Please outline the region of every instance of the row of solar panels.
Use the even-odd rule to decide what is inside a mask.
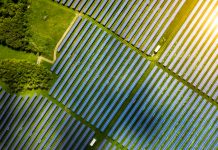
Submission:
[[[206,93],[211,97],[218,102],[218,46],[218,24],[217,20],[218,14],[218,8],[217,10],[218,1],[200,1],[196,4],[194,8],[182,26],[164,52],[160,57],[159,62],[189,82],[199,89]]]
[[[128,48],[123,44],[96,26],[85,19],[79,17],[70,31],[68,41],[64,41],[63,48],[59,57],[51,69],[59,74],[59,78],[50,90],[50,94],[72,110],[90,122],[102,131],[104,131],[117,112],[125,101],[141,78],[144,73],[147,69],[150,63],[138,54]]]
[[[95,134],[91,129],[87,127],[79,121],[72,117],[63,110],[58,106],[45,98],[35,95],[31,97],[22,97],[15,94],[11,95],[3,90],[0,93],[0,149],[43,149],[41,148],[50,149],[81,149],[85,149],[90,142],[93,138]]]
[[[216,122],[216,117],[218,114],[216,107],[209,103],[204,99],[184,85],[157,67],[154,67],[143,82],[138,90],[131,99],[130,94],[136,85],[149,66],[150,62],[141,57],[140,55],[129,49],[96,26],[85,19],[78,17],[74,25],[59,48],[60,56],[53,66],[52,71],[56,72],[59,76],[58,80],[50,90],[50,94],[78,114],[102,131],[106,129],[111,120],[116,116],[118,111],[122,105],[125,106],[120,116],[115,123],[110,125],[112,127],[109,131],[109,136],[130,149],[158,147],[156,148],[188,148],[193,147],[195,148],[199,146],[207,148],[211,148],[215,147],[217,135],[215,131],[218,126]],[[128,99],[128,106],[124,105]]]
[[[108,140],[104,139],[101,143],[97,149],[98,150],[121,150],[121,148],[119,148],[115,145],[114,145],[110,142]]]
[[[160,42],[163,35],[168,28],[170,24],[186,1],[186,0],[152,0],[127,1],[107,0],[102,1],[98,0],[55,0],[58,2],[80,12],[88,15],[123,38],[127,41],[141,50],[146,52],[149,55],[153,54],[155,48]]]

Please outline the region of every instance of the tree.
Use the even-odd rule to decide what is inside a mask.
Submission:
[[[50,71],[43,67],[38,65],[29,63],[25,61],[9,60],[0,60],[0,79],[1,81],[6,83],[13,93],[14,92],[18,92],[26,90],[39,89],[48,89],[49,85],[48,83],[52,80],[52,75]]]
[[[32,45],[29,39],[30,39],[31,35],[29,31],[29,25],[27,17],[28,13],[27,9],[28,5],[28,1],[26,0],[1,0],[0,3],[1,4],[0,11],[0,44],[6,45],[16,50],[20,50],[30,52],[37,53],[37,49]]]

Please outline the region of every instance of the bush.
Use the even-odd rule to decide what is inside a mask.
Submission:
[[[0,80],[4,82],[8,85],[12,92],[18,92],[27,90],[40,89],[47,90],[49,87],[48,83],[52,80],[52,76],[51,72],[44,67],[43,66],[39,66],[35,64],[30,63],[26,61],[10,60],[0,60]]]

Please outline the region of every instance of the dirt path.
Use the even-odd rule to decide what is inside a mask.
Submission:
[[[69,31],[75,22],[79,15],[80,14],[76,14],[72,21],[67,29],[64,33],[63,35],[57,44],[54,50],[53,56],[53,60],[50,60],[42,56],[38,56],[37,60],[37,64],[40,65],[42,61],[48,62],[48,63],[52,64],[56,61],[57,57],[57,50],[59,46],[62,42]]]

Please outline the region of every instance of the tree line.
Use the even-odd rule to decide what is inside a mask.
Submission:
[[[0,80],[7,84],[11,91],[16,93],[21,91],[30,90],[38,90],[36,89],[48,90],[49,86],[49,84],[48,84],[53,78],[52,73],[47,69],[45,67],[34,64],[31,63],[26,61],[16,60],[11,59],[9,60],[0,60]]]

